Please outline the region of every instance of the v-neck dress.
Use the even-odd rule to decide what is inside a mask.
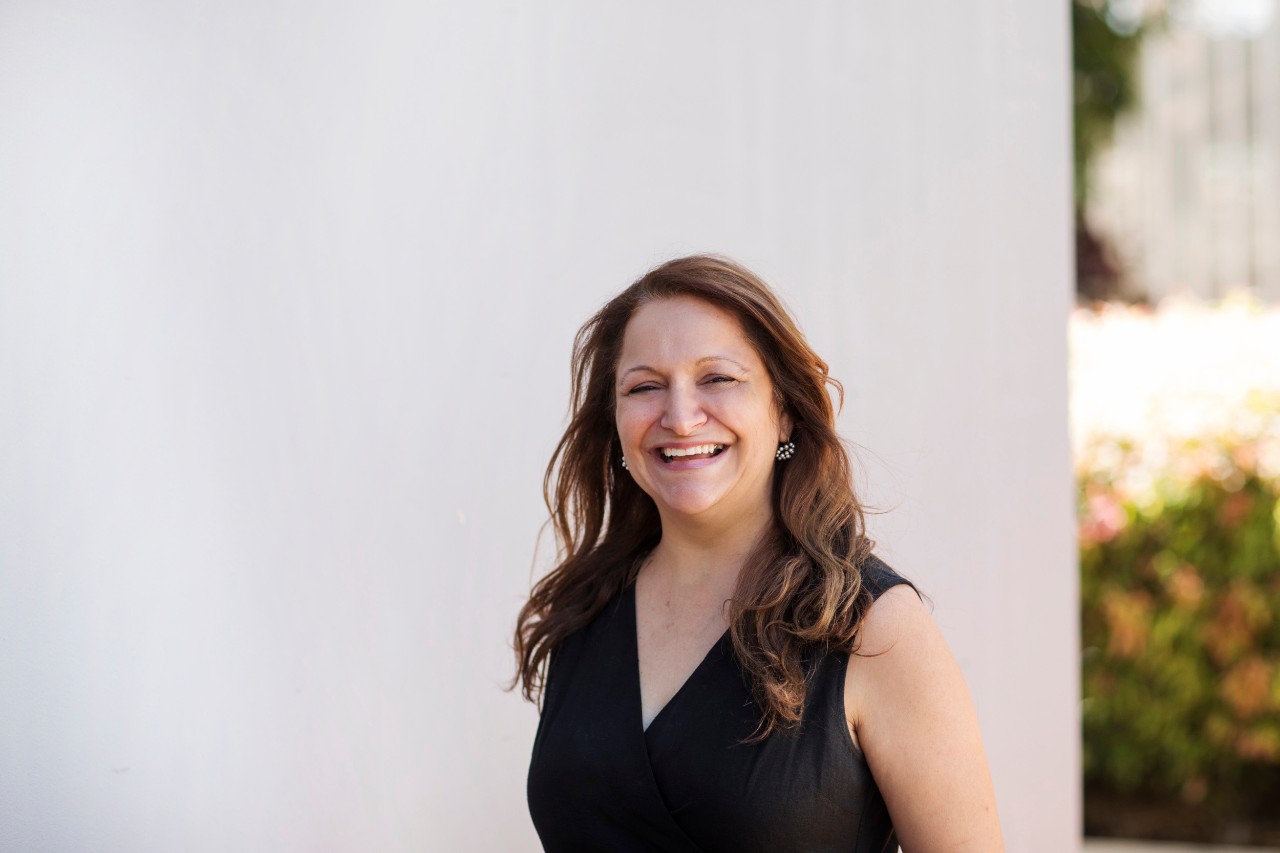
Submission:
[[[736,851],[839,851],[843,853],[879,853],[898,850],[889,815],[864,758],[850,737],[842,702],[848,655],[815,649],[806,657],[812,675],[799,729],[777,730],[761,743],[747,744],[761,716],[726,632],[647,728],[643,728],[638,666],[634,584],[629,584],[589,625],[567,638],[552,658],[528,778],[528,803],[535,826],[546,851]],[[874,556],[863,566],[864,580],[875,596],[905,580]]]

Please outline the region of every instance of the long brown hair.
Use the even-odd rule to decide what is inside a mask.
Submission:
[[[660,517],[653,501],[620,466],[621,450],[614,419],[616,371],[625,328],[635,310],[649,301],[681,295],[698,297],[733,314],[768,369],[780,411],[791,417],[795,456],[776,465],[771,499],[775,526],[746,560],[729,610],[731,641],[763,715],[756,739],[799,721],[806,692],[805,650],[816,645],[837,651],[854,652],[860,622],[873,597],[862,581],[861,566],[874,545],[865,535],[864,512],[853,491],[849,457],[835,429],[835,413],[829,388],[843,404],[843,390],[766,284],[742,266],[719,256],[693,256],[672,260],[650,271],[601,308],[577,333],[573,349],[570,421],[549,462],[543,488],[558,546],[558,566],[535,584],[518,617],[514,644],[523,696],[534,702],[541,697],[549,657],[570,634],[588,624],[636,575],[641,560],[661,539]]]

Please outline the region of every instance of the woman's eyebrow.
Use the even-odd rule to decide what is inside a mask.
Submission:
[[[725,361],[735,365],[744,372],[749,372],[748,368],[740,362],[727,356],[708,356],[698,360],[697,365],[701,365],[708,362],[717,361]]]
[[[748,368],[740,362],[730,357],[717,355],[718,356],[707,356],[699,359],[694,365],[700,366],[705,363],[717,361],[725,361],[733,364],[744,372],[749,372]],[[657,373],[658,371],[647,365],[638,365],[627,369],[623,372],[619,378],[624,378],[632,372],[645,371]]]

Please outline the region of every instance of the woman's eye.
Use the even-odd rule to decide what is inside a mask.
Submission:
[[[710,377],[708,381],[712,383],[732,383],[738,381],[732,377],[719,375],[717,376]]]
[[[658,387],[650,384],[644,384],[633,388],[627,393],[632,394],[636,394],[654,390]]]

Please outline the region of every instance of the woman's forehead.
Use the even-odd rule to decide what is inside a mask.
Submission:
[[[658,360],[692,362],[715,358],[726,358],[754,366],[760,363],[759,356],[746,336],[738,319],[730,312],[702,299],[689,296],[674,296],[649,302],[636,309],[625,328],[619,362],[620,370],[629,369],[628,361]]]

